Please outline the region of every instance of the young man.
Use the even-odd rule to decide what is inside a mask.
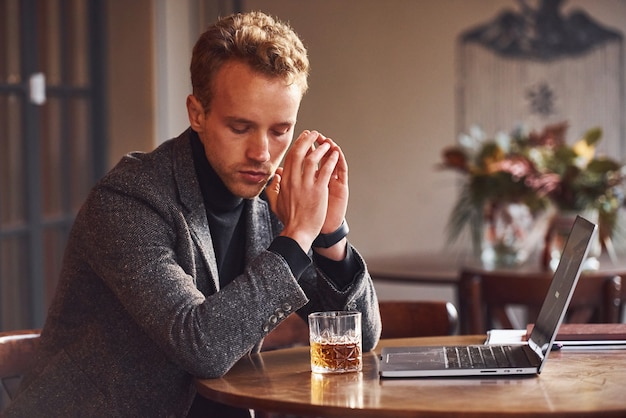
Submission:
[[[345,217],[348,200],[347,164],[341,149],[330,139],[315,131],[305,131],[292,142],[299,104],[307,88],[308,62],[305,49],[292,29],[259,12],[226,17],[205,31],[194,48],[191,66],[193,93],[186,99],[191,128],[149,153],[130,153],[95,186],[77,217],[69,239],[57,292],[44,327],[36,366],[25,379],[6,416],[186,416],[195,397],[193,377],[210,378],[222,376],[240,357],[259,350],[264,337],[292,312],[306,318],[309,312],[324,310],[360,310],[363,314],[363,350],[371,350],[378,342],[381,326],[374,287],[361,256],[347,243]],[[227,416],[223,406],[205,401],[202,411],[207,416]]]

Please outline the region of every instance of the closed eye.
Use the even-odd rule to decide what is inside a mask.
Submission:
[[[276,136],[282,136],[288,134],[290,131],[290,129],[285,129],[281,130],[273,130],[272,133]]]
[[[232,124],[228,126],[232,132],[239,135],[247,133],[250,129],[250,125],[246,124]]]
[[[291,130],[293,125],[291,124],[282,124],[272,129],[272,132],[274,135],[279,137],[282,136],[289,134]]]

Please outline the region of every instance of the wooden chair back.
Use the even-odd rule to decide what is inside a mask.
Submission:
[[[452,303],[444,301],[381,301],[379,304],[382,322],[382,331],[381,338],[401,338],[451,335],[456,332],[458,321],[458,313],[456,307]]]
[[[292,313],[265,337],[261,349],[263,351],[269,351],[278,349],[298,346],[309,345],[309,334],[308,325],[299,315]]]
[[[498,271],[464,270],[461,274],[460,289],[462,308],[462,333],[480,334],[494,328],[517,328],[521,325],[515,325],[511,317],[511,307],[521,307],[526,312],[526,323],[534,323],[545,298],[552,279],[552,272],[540,272],[536,273],[504,270]],[[565,322],[578,323],[614,323],[619,322],[621,302],[621,276],[594,272],[581,275],[566,314]]]
[[[40,332],[39,328],[31,330],[23,330],[3,332],[0,333],[0,380],[2,392],[0,399],[0,410],[4,409],[15,395],[20,382],[23,376],[33,365],[35,358],[35,352],[39,342]]]
[[[402,338],[426,336],[437,336],[450,335],[456,332],[458,325],[458,313],[454,304],[444,301],[380,301],[379,305],[382,323],[382,331],[381,338]],[[288,347],[309,345],[309,338],[308,325],[297,314],[292,314],[266,336],[262,346],[262,351],[268,351]]]

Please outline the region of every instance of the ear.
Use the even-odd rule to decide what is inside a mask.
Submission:
[[[190,125],[193,130],[197,132],[201,132],[203,130],[205,114],[204,109],[202,105],[197,98],[193,95],[189,95],[187,98],[186,103]]]

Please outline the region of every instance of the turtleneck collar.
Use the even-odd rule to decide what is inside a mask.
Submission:
[[[204,148],[197,133],[192,130],[191,143],[193,157],[196,173],[205,204],[209,211],[216,213],[230,212],[240,206],[244,199],[232,194],[209,163],[206,157]]]

